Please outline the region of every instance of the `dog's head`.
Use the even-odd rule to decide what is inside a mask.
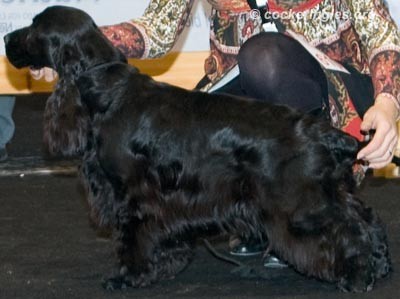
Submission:
[[[121,52],[112,45],[102,33],[88,14],[76,8],[61,6],[52,6],[35,16],[31,25],[12,32],[4,37],[7,58],[17,68],[29,67],[38,68],[49,67],[57,71],[59,78],[58,82],[46,105],[44,116],[44,143],[47,150],[50,154],[59,154],[69,156],[82,154],[87,147],[90,134],[90,120],[86,105],[82,101],[79,89],[77,88],[76,81],[82,73],[95,66],[113,62],[126,62],[126,59]]]
[[[43,12],[35,16],[31,25],[12,32],[4,37],[6,50],[6,54],[10,62],[17,68],[29,67],[36,68],[49,67],[55,69],[61,77],[68,71],[78,73],[92,66],[111,61],[127,61],[122,53],[114,47],[111,44],[98,28],[90,16],[84,12],[76,8],[61,6],[54,6],[46,8]]]

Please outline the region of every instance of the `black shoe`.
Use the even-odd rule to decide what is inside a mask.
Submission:
[[[252,256],[261,254],[266,250],[267,246],[267,244],[263,243],[258,240],[253,239],[249,239],[251,240],[243,241],[239,240],[235,242],[230,242],[235,245],[230,245],[230,254],[236,256]]]
[[[287,268],[288,266],[287,264],[275,256],[270,254],[269,254],[263,258],[264,267],[269,268]]]
[[[0,148],[0,162],[2,162],[6,160],[7,160],[8,156],[7,150],[4,148]]]

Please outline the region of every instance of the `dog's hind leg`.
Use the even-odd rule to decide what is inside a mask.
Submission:
[[[368,207],[365,207],[362,202],[350,195],[345,198],[347,209],[351,211],[356,215],[362,219],[361,221],[365,223],[368,235],[368,239],[371,244],[371,253],[370,257],[373,267],[372,272],[375,278],[381,278],[387,276],[391,270],[391,260],[389,252],[386,228],[375,211]]]
[[[272,247],[281,242],[282,247],[276,250],[281,255],[300,272],[326,281],[337,283],[340,290],[352,292],[364,292],[372,289],[376,279],[383,275],[376,272],[388,271],[389,267],[388,262],[383,262],[387,266],[378,266],[376,254],[378,248],[388,249],[384,239],[379,239],[378,244],[374,244],[379,238],[371,234],[371,227],[352,206],[335,203],[335,204],[314,208],[310,207],[309,213],[297,212],[289,220],[286,232],[281,229],[281,235],[277,243],[276,233],[269,234]]]
[[[302,273],[325,281],[337,283],[340,290],[354,292],[363,292],[371,290],[376,278],[383,276],[377,272],[382,272],[383,266],[376,266],[376,248],[388,248],[384,238],[379,239],[380,245],[373,244],[378,239],[372,235],[371,225],[358,209],[349,204],[346,195],[338,194],[337,201],[333,196],[330,200],[315,188],[307,197],[319,195],[318,200],[309,200],[302,198],[297,206],[290,215],[279,215],[268,225],[268,235],[272,248],[277,254]]]

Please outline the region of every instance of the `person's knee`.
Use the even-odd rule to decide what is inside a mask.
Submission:
[[[272,79],[278,70],[283,68],[285,59],[284,54],[281,47],[285,47],[285,39],[282,34],[272,33],[261,33],[251,38],[243,44],[238,55],[238,63],[240,71],[252,77],[256,77],[262,73],[264,78]]]
[[[241,48],[238,55],[238,63],[240,71],[240,80],[243,90],[250,96],[269,101],[274,102],[277,90],[281,84],[288,72],[295,70],[292,65],[287,64],[287,55],[290,50],[287,37],[276,33],[261,33],[249,39]]]
[[[285,35],[274,33],[262,33],[251,38],[244,44],[239,52],[238,59],[238,63],[240,71],[240,79],[241,87],[245,93],[249,96],[277,104],[285,104],[304,111],[308,111],[322,107],[320,102],[328,96],[327,83],[325,75],[320,65],[304,47],[295,40]]]

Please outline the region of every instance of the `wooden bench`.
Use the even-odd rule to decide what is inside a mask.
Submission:
[[[171,53],[159,59],[143,60],[130,59],[130,63],[138,67],[141,71],[154,77],[154,79],[176,85],[188,89],[192,89],[196,84],[204,75],[204,61],[208,54],[206,50],[205,52],[177,52]],[[38,92],[50,92],[54,83],[48,83],[43,80],[33,80],[27,69],[18,70],[13,67],[4,56],[0,56],[0,94],[26,94]]]

